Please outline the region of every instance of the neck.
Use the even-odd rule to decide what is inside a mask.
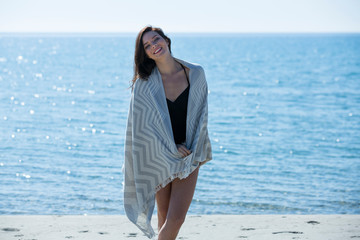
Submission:
[[[156,62],[157,68],[158,66],[159,71],[162,76],[170,76],[175,73],[178,72],[181,67],[170,54],[169,56]]]

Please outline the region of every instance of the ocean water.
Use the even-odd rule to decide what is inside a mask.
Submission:
[[[213,160],[201,168],[196,191],[189,213],[194,214],[360,214],[360,34],[169,34],[172,40],[172,52],[175,57],[201,64],[205,70],[209,87],[209,131],[213,149]],[[124,214],[121,167],[123,163],[124,136],[130,95],[129,84],[133,70],[134,34],[0,34],[0,214]]]

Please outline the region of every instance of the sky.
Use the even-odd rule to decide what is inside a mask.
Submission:
[[[232,33],[289,32],[360,32],[360,0],[216,0],[181,0],[177,1],[167,0],[73,0],[0,0],[0,32],[132,32],[138,32],[143,26],[150,25],[160,27],[167,32],[227,32]]]

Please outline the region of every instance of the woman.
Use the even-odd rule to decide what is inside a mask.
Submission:
[[[134,223],[150,238],[155,235],[150,223],[156,199],[158,215],[158,240],[164,240],[175,239],[184,220],[194,194],[200,165],[212,159],[210,140],[208,136],[207,123],[207,85],[203,68],[199,65],[193,64],[174,58],[171,54],[171,40],[165,35],[161,29],[148,26],[141,30],[136,38],[134,76],[132,83],[132,94],[128,118],[125,143],[124,182],[124,205],[127,216]]]

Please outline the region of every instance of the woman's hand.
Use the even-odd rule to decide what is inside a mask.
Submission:
[[[181,144],[176,144],[177,148],[179,152],[182,156],[183,157],[185,157],[191,154],[191,151],[188,149],[187,149],[185,145]]]

